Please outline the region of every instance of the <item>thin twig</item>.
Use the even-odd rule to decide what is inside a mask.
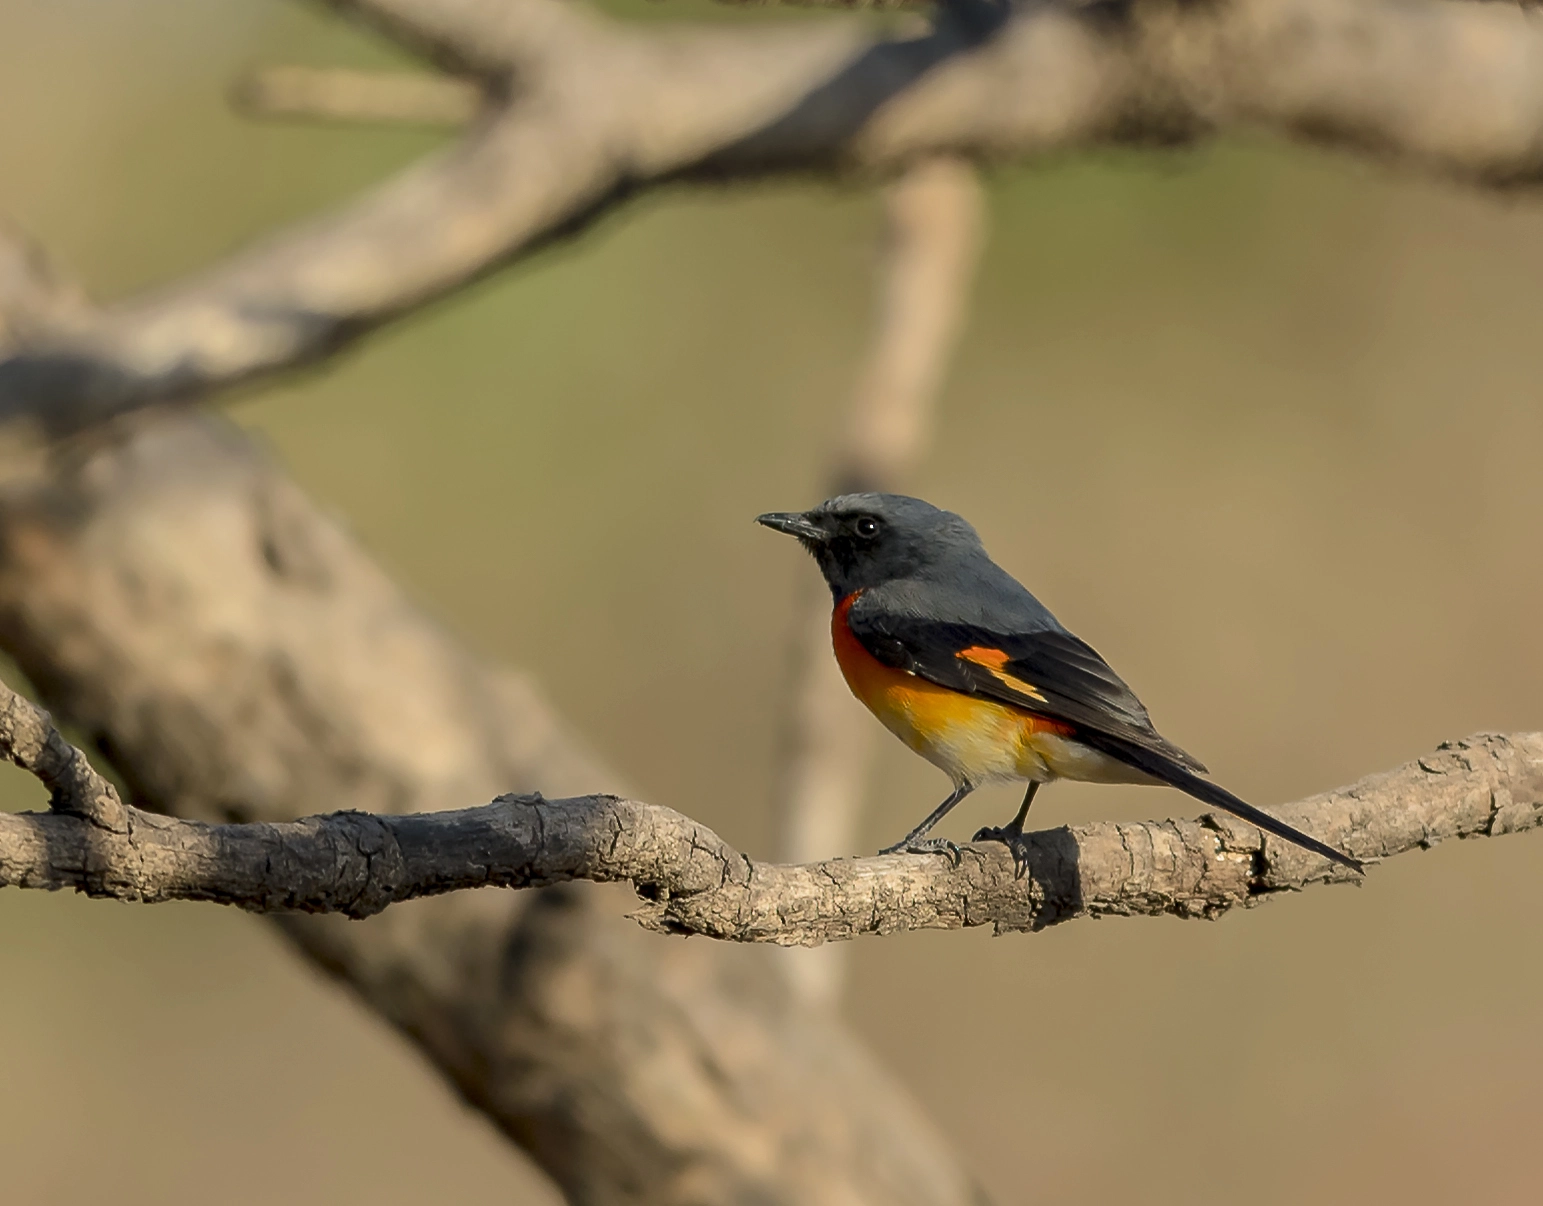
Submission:
[[[233,106],[247,115],[347,122],[377,122],[445,127],[461,127],[471,121],[483,105],[483,92],[474,83],[419,73],[389,72],[295,66],[274,66],[254,70],[238,80],[230,92]]]

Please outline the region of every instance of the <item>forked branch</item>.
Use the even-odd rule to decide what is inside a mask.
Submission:
[[[609,22],[561,0],[330,0],[477,86],[480,112],[460,141],[332,214],[295,225],[200,275],[102,309],[80,309],[8,342],[0,325],[0,417],[28,416],[56,434],[171,398],[189,398],[323,357],[373,328],[563,236],[644,189],[683,180],[746,180],[776,174],[893,173],[928,155],[1023,159],[1104,145],[1183,141],[1243,126],[1402,160],[1439,174],[1498,186],[1534,182],[1543,176],[1543,26],[1517,6],[1427,0],[1220,0],[1212,5],[1153,0],[1010,4],[963,0],[921,34],[880,31],[852,20],[813,20],[792,25],[664,29]],[[421,116],[421,103],[355,88],[311,97],[316,109],[353,115],[397,104]],[[467,111],[469,96],[440,90],[433,104]],[[304,107],[291,88],[288,110]]]

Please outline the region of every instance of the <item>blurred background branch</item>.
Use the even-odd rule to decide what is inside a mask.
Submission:
[[[271,66],[252,71],[234,84],[230,98],[237,110],[253,117],[410,124],[453,127],[468,124],[482,107],[482,90],[468,82],[418,73],[367,71],[297,66]]]
[[[963,160],[940,157],[919,161],[886,188],[875,322],[841,434],[828,494],[865,490],[898,491],[907,486],[929,443],[942,381],[964,320],[983,235],[984,204],[975,168]],[[786,732],[775,810],[782,830],[777,848],[784,862],[805,863],[854,851],[874,736],[871,719],[855,704],[830,653],[830,603],[820,582],[808,575],[802,579],[790,654],[793,683],[783,724]],[[845,962],[844,947],[832,946],[788,953],[783,963],[794,992],[810,1004],[832,1008],[840,998]]]
[[[58,458],[50,474],[13,474],[0,483],[0,640],[52,708],[106,751],[141,805],[201,821],[288,821],[342,807],[384,814],[442,811],[512,790],[580,794],[620,780],[573,737],[527,680],[480,664],[408,601],[351,539],[230,426],[198,415],[131,423]],[[399,906],[367,921],[280,914],[273,919],[296,946],[410,1038],[466,1099],[527,1152],[575,1202],[964,1204],[977,1198],[954,1156],[906,1095],[833,1021],[794,1006],[767,964],[724,944],[669,945],[623,921],[597,890],[576,886],[534,894],[461,893]]]
[[[190,280],[129,300],[0,353],[0,415],[29,417],[56,434],[168,398],[189,398],[328,355],[382,323],[585,226],[601,213],[650,186],[682,179],[762,179],[770,173],[890,173],[938,152],[993,160],[1122,143],[1168,143],[1247,125],[1409,162],[1444,175],[1504,186],[1534,181],[1543,170],[1543,122],[1530,82],[1543,72],[1543,29],[1519,9],[1431,0],[1366,0],[1349,7],[1326,0],[1240,0],[1204,6],[1148,0],[1133,4],[944,10],[923,37],[894,36],[843,20],[764,28],[638,29],[607,22],[555,0],[335,0],[335,4],[439,63],[482,80],[491,110],[453,150],[429,157],[332,215],[300,224]]]

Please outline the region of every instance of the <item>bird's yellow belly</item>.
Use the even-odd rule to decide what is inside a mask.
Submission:
[[[1035,739],[1038,719],[998,703],[960,695],[907,674],[905,683],[862,694],[850,677],[848,681],[858,696],[890,731],[917,753],[950,775],[956,782],[979,784],[998,779],[1049,779],[1055,777]]]
[[[980,784],[999,779],[1030,779],[1044,782],[1060,777],[1092,777],[1077,772],[1079,763],[1106,758],[1071,740],[1072,726],[1015,707],[954,691],[904,671],[886,666],[871,656],[851,632],[846,621],[849,600],[837,608],[831,625],[836,659],[852,692],[885,726],[911,748],[960,783]],[[1087,769],[1095,774],[1099,771],[1090,764]]]

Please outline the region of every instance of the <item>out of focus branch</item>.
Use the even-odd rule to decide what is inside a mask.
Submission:
[[[929,0],[716,0],[716,2],[732,7],[756,8],[778,3],[797,8],[826,8],[850,11],[872,11],[879,12],[912,11],[926,9]]]
[[[150,895],[166,882],[232,893],[187,864],[194,854],[253,873],[246,890],[282,910],[323,885],[331,906],[367,912],[396,873],[394,822],[515,791],[573,795],[620,786],[620,779],[574,737],[526,678],[483,665],[412,604],[349,536],[239,433],[213,417],[192,413],[127,420],[59,450],[44,468],[0,457],[0,641],[51,709],[110,757],[135,802],[202,826],[134,812],[123,835],[61,815],[2,817],[7,881],[101,884]],[[542,1167],[577,1206],[699,1206],[703,1201],[778,1206],[978,1206],[980,1197],[956,1156],[903,1089],[829,1016],[797,1007],[767,962],[727,943],[665,943],[616,917],[601,888],[575,884],[524,892],[460,892],[397,905],[365,921],[278,911],[271,918],[310,962],[338,978],[417,1047],[454,1089]],[[237,857],[261,849],[280,871],[276,878]],[[341,808],[353,814],[320,826],[295,819]]]
[[[919,161],[886,190],[877,318],[838,449],[831,493],[862,489],[895,490],[905,485],[929,443],[933,414],[943,375],[961,329],[981,239],[983,200],[975,168],[965,161],[943,157]],[[873,743],[871,722],[854,703],[829,652],[829,598],[815,577],[808,575],[792,652],[794,681],[776,812],[781,824],[780,856],[800,864],[853,849]],[[810,1003],[832,1006],[841,992],[845,947],[830,946],[790,956],[783,964],[793,990]]]
[[[844,489],[877,489],[905,479],[913,472],[929,444],[937,396],[964,320],[983,233],[983,199],[977,173],[968,162],[941,156],[919,162],[885,191],[885,234],[877,319],[869,352],[857,384],[838,455],[836,478]]]
[[[471,121],[482,106],[483,92],[472,83],[418,73],[365,71],[336,68],[285,66],[258,69],[239,80],[232,90],[232,104],[239,110],[254,116],[303,118],[353,122],[383,122],[437,126],[461,126]]]
[[[5,349],[19,347],[35,336],[47,337],[66,328],[89,310],[82,292],[56,271],[42,248],[20,231],[0,219],[0,367],[4,364]]]
[[[555,800],[513,795],[476,809],[404,816],[339,813],[292,822],[212,825],[126,810],[127,823],[115,832],[70,813],[0,815],[0,886],[63,888],[129,901],[210,900],[257,912],[294,911],[369,916],[396,902],[483,886],[522,888],[575,880],[631,883],[646,903],[634,917],[650,929],[745,942],[808,945],[906,930],[994,925],[998,932],[1039,929],[1081,916],[1170,914],[1209,918],[1272,893],[1350,877],[1337,867],[1248,827],[1211,818],[1131,824],[1100,823],[1033,834],[1026,878],[1018,879],[1006,850],[993,844],[963,846],[957,867],[946,857],[894,855],[797,865],[757,864],[703,826],[672,810],[608,795]],[[1516,832],[1543,824],[1543,732],[1456,741],[1403,768],[1280,810],[1281,814],[1364,859],[1384,858],[1442,840]],[[27,714],[13,698],[4,715]],[[0,743],[18,732],[6,725]]]
[[[459,141],[331,215],[299,224],[199,275],[42,331],[0,350],[0,415],[28,416],[56,434],[168,398],[190,397],[325,356],[374,327],[567,234],[645,188],[669,182],[758,178],[774,173],[892,173],[933,154],[1015,159],[1112,144],[1171,142],[1234,127],[1254,127],[1402,161],[1448,176],[1500,186],[1535,182],[1543,173],[1543,26],[1514,7],[1422,0],[1223,0],[1209,5],[1153,0],[1003,5],[977,0],[944,8],[932,29],[915,37],[834,19],[770,27],[662,28],[612,23],[558,0],[331,0],[402,43],[478,83],[488,108]]]

